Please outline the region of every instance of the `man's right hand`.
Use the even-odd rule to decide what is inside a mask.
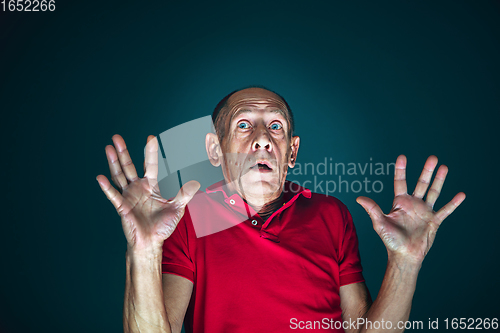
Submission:
[[[118,187],[119,191],[113,187],[104,175],[97,176],[97,180],[101,188],[116,209],[121,218],[123,228],[128,244],[128,249],[135,252],[152,251],[156,252],[161,249],[164,241],[172,234],[185,211],[185,207],[199,189],[200,185],[197,181],[190,181],[183,186],[173,200],[165,200],[160,193],[157,180],[158,168],[158,142],[156,137],[150,135],[147,141],[144,167],[145,171],[144,178],[139,178],[124,141],[120,135],[114,135],[112,139],[115,146],[108,145],[105,149],[113,182]]]

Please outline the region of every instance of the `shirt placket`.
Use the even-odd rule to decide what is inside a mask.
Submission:
[[[260,229],[260,237],[279,243],[279,239],[278,235],[281,228],[281,215],[283,211],[293,205],[293,204],[301,194],[305,195],[306,197],[310,197],[310,191],[306,189],[306,190],[295,194],[292,198],[285,203],[265,221],[259,216],[255,210],[244,201],[238,194],[234,194],[228,197],[223,189],[222,192],[224,196],[224,201],[227,205],[230,208],[237,213],[244,216],[244,220],[241,221],[250,223],[252,227]],[[274,217],[277,216],[278,222],[275,228],[270,228],[270,224]]]
[[[282,207],[281,207],[268,218],[265,222],[261,229],[261,237],[272,241],[278,243],[280,242],[278,234],[281,230],[281,216],[283,211],[293,205],[293,204],[302,193],[297,193],[288,201],[284,203]],[[277,217],[278,223],[274,226],[270,227],[271,222],[274,217]]]

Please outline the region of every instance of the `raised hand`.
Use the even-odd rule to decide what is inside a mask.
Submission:
[[[395,168],[394,187],[395,195],[391,211],[386,215],[374,201],[366,197],[358,197],[357,202],[369,213],[374,228],[384,243],[390,255],[394,255],[417,262],[422,262],[433,243],[437,231],[443,220],[453,212],[462,202],[465,198],[465,194],[461,191],[448,203],[437,212],[432,209],[439,195],[449,169],[445,165],[440,166],[430,189],[427,194],[425,202],[423,199],[431,180],[435,168],[438,162],[437,157],[431,156],[427,159],[413,194],[407,194],[406,174],[406,157],[402,155],[397,158]]]
[[[158,167],[158,142],[155,136],[149,136],[147,141],[144,166],[145,172],[144,178],[139,178],[124,141],[120,135],[116,135],[112,138],[114,146],[108,145],[105,149],[113,182],[118,187],[119,191],[113,187],[104,175],[97,176],[97,180],[101,188],[116,209],[121,218],[123,229],[130,249],[141,251],[161,248],[163,241],[171,235],[184,214],[186,206],[200,187],[199,183],[195,181],[188,182],[180,190],[174,200],[165,200],[160,194],[157,181]]]

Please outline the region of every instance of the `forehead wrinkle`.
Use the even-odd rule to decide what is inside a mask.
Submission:
[[[252,106],[260,108],[263,107],[260,105],[272,105],[272,104],[281,106],[279,107],[282,108],[286,108],[285,104],[281,99],[271,98],[249,97],[245,97],[247,98],[241,98],[240,100],[233,102],[230,99],[228,102],[228,106],[232,109],[242,104],[246,104]]]
[[[231,121],[236,117],[241,114],[244,113],[249,113],[254,112],[254,110],[246,109],[239,109],[234,112],[231,118]],[[286,112],[280,109],[275,109],[267,111],[269,112],[276,113],[282,115],[286,120]]]
[[[244,112],[251,112],[254,111],[249,109],[246,107],[251,107],[261,109],[265,109],[272,108],[274,109],[269,111],[281,114],[288,122],[288,111],[286,106],[281,99],[269,98],[248,97],[240,100],[234,103],[228,103],[228,110],[231,115],[229,118],[229,123],[231,123],[236,116]]]
[[[216,118],[225,119],[222,121],[223,133],[227,132],[227,135],[231,135],[229,130],[234,117],[244,111],[249,112],[253,111],[246,108],[250,107],[254,107],[259,109],[274,108],[272,111],[282,115],[285,119],[286,127],[286,131],[290,137],[292,134],[292,121],[290,112],[285,101],[279,96],[247,96],[249,95],[237,96],[232,95],[227,101],[226,104]],[[224,133],[223,137],[227,137]],[[235,93],[239,95],[239,92]]]
[[[269,111],[269,112],[276,113],[282,115],[285,120],[286,125],[286,131],[289,132],[290,130],[290,123],[287,117],[287,115],[283,110],[279,109],[274,109]],[[241,109],[236,111],[235,111],[231,117],[230,117],[228,122],[228,126],[231,126],[231,124],[233,121],[239,114],[244,113],[249,113],[253,112],[253,110],[245,109]]]

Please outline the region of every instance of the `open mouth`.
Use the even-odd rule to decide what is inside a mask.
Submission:
[[[272,169],[271,165],[266,161],[262,161],[261,163],[260,161],[253,166],[250,169],[262,171],[271,171]]]

